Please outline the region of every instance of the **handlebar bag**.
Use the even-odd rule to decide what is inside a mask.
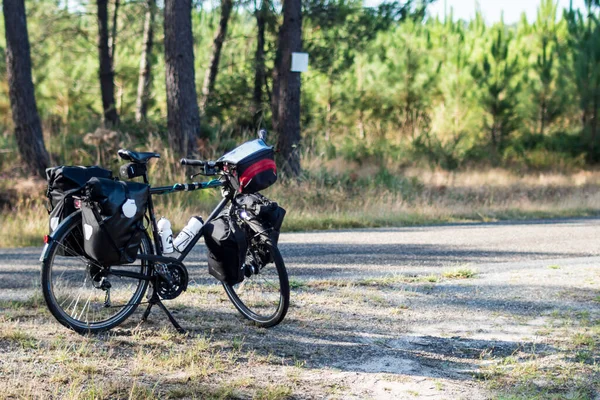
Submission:
[[[134,262],[140,245],[144,229],[143,222],[148,203],[149,193],[149,186],[142,183],[117,181],[100,178],[91,178],[85,186],[85,196],[81,206],[82,214],[82,229],[84,237],[84,250],[90,258],[105,266],[130,263]]]
[[[208,250],[208,267],[209,273],[221,282],[225,282],[231,285],[242,282],[244,278],[244,273],[243,266],[245,259],[247,248],[246,236],[243,230],[226,214],[222,215],[207,223],[203,227],[204,237]]]
[[[76,211],[73,200],[73,196],[83,195],[83,190],[87,181],[93,177],[112,178],[112,171],[96,166],[85,167],[83,166],[58,166],[46,169],[46,174],[48,186],[46,193],[49,205],[48,209],[49,215],[49,233],[51,234],[63,220]],[[58,249],[57,254],[63,256],[74,256],[82,254],[83,250],[83,238],[80,230],[75,230],[66,238],[62,247]]]
[[[234,178],[232,182],[236,190],[242,193],[254,193],[267,188],[274,184],[277,179],[277,170],[274,158],[274,151],[272,146],[267,146],[262,139],[257,139],[245,143],[221,157],[218,162],[224,162],[224,169],[229,172]]]

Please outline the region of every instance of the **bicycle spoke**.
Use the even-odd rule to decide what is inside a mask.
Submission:
[[[276,263],[275,258],[260,268],[260,272],[247,277],[242,283],[233,286],[225,285],[226,292],[236,307],[245,317],[254,321],[262,326],[269,327],[277,324],[284,318],[289,302],[289,290],[287,286],[287,276],[283,263],[280,268]],[[261,257],[255,256],[250,249],[247,258],[250,262],[257,262]],[[282,278],[286,286],[284,293],[282,286]],[[282,260],[278,254],[277,259]]]
[[[121,322],[131,314],[142,300],[149,281],[148,276],[150,271],[148,262],[141,260],[129,265],[119,266],[120,269],[136,274],[130,277],[111,274],[110,269],[87,257],[80,239],[84,236],[81,232],[81,216],[76,220],[71,219],[69,228],[58,229],[50,248],[51,253],[44,261],[42,278],[44,294],[53,315],[62,323],[82,333],[105,330]],[[139,251],[151,255],[151,248],[148,241],[145,237]],[[111,303],[107,303],[106,293],[110,289]]]

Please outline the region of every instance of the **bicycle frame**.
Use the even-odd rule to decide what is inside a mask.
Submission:
[[[190,184],[183,184],[177,183],[171,186],[154,187],[150,187],[150,195],[148,201],[148,213],[152,227],[153,238],[157,256],[163,256],[162,243],[159,236],[152,198],[152,194],[160,195],[184,191],[190,191],[221,187],[226,183],[221,179],[213,179],[207,182],[194,182]],[[227,204],[233,198],[232,191],[229,191],[206,219],[203,224],[205,224],[212,220],[225,208]],[[204,225],[181,253],[177,260],[181,263],[186,257],[203,235]],[[144,183],[149,184],[147,173],[143,174]]]
[[[150,195],[148,199],[148,214],[151,224],[151,229],[154,241],[155,255],[139,255],[138,259],[152,262],[162,262],[167,263],[175,261],[172,257],[164,256],[161,242],[153,206],[152,195],[161,195],[184,191],[201,190],[211,188],[221,187],[225,185],[224,179],[214,179],[207,182],[195,182],[188,184],[183,184],[177,183],[171,186],[154,187],[150,187]],[[205,224],[215,218],[227,205],[233,197],[233,191],[229,191],[206,219]],[[203,235],[204,225],[190,242],[176,260],[181,264],[194,247],[198,241]],[[112,275],[148,280],[152,278],[143,274],[120,269],[111,269]],[[147,173],[143,175],[144,183],[149,184]]]

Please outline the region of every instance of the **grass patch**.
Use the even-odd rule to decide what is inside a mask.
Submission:
[[[477,272],[474,270],[470,268],[457,268],[455,269],[454,269],[442,272],[442,277],[448,279],[468,279],[473,278],[477,276]]]
[[[534,347],[531,352],[525,352],[520,349],[510,356],[492,359],[492,363],[482,367],[475,377],[485,382],[494,393],[496,398],[503,399],[589,399],[596,398],[600,384],[600,366],[597,362],[600,358],[600,350],[596,344],[596,338],[598,333],[594,327],[590,328],[572,323],[572,317],[579,318],[577,313],[554,313],[552,326],[560,327],[561,331],[552,331],[545,338],[544,343],[552,345],[552,350],[548,351],[537,352]]]
[[[27,332],[15,326],[9,327],[0,332],[0,341],[6,341],[10,343],[15,344],[19,346],[23,349],[38,349],[38,342],[35,337],[31,335]]]
[[[260,400],[281,400],[290,398],[292,394],[292,390],[289,386],[283,385],[270,385],[265,388],[259,390],[256,394],[255,399]]]
[[[444,272],[440,274],[432,274],[418,275],[414,274],[408,275],[390,275],[379,277],[373,277],[354,280],[321,279],[315,280],[306,280],[294,279],[290,280],[290,287],[297,290],[304,290],[317,289],[324,290],[334,288],[359,288],[363,287],[368,288],[391,288],[399,285],[416,284],[426,289],[434,288],[433,284],[452,279],[466,279],[475,277],[477,275],[476,271],[469,269],[463,268]]]
[[[46,306],[45,301],[41,293],[37,293],[24,300],[0,300],[0,310],[5,309],[14,310],[33,309],[37,309],[41,307],[45,308]]]

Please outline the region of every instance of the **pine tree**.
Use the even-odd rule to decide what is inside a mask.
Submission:
[[[164,41],[167,97],[167,121],[169,133],[169,144],[175,153],[181,156],[185,156],[193,154],[196,148],[196,143],[200,133],[200,118],[196,92],[191,13],[192,6],[191,0],[166,0],[164,11],[164,25],[165,37]]]
[[[32,79],[30,49],[24,0],[12,0],[4,3],[2,8],[4,16],[6,44],[6,56],[7,74],[12,115],[19,152],[23,163],[31,173],[40,177],[45,178],[45,170],[49,165],[49,156],[46,150],[36,104]]]
[[[114,62],[116,39],[116,21],[119,1],[117,0],[115,7],[113,23],[113,36],[109,36],[109,31],[108,0],[97,0],[98,41],[99,67],[99,74],[103,108],[104,112],[104,124],[108,126],[114,126],[119,123],[119,119],[116,106],[114,91]]]
[[[473,66],[471,73],[477,85],[480,89],[480,103],[484,110],[485,114],[484,126],[489,134],[489,139],[496,156],[500,155],[504,149],[508,137],[519,125],[518,116],[516,111],[518,102],[517,95],[520,88],[517,78],[519,71],[519,61],[518,56],[510,54],[511,43],[514,39],[514,34],[501,22],[488,31],[488,36],[491,42],[486,49],[482,60]]]
[[[277,97],[277,123],[276,123],[278,138],[277,146],[283,162],[282,171],[289,176],[298,176],[300,172],[300,156],[298,147],[300,142],[300,101],[301,81],[300,72],[291,72],[292,53],[302,51],[302,13],[301,0],[284,0],[283,7],[283,21],[279,34],[278,49],[279,59],[277,65],[278,89],[279,93]]]
[[[223,43],[227,34],[227,27],[233,7],[233,0],[221,0],[221,15],[218,29],[213,42],[212,53],[208,69],[207,69],[202,90],[202,98],[200,104],[200,109],[203,115],[205,114],[207,105],[214,90],[217,76],[219,69],[219,65]]]
[[[557,84],[560,80],[557,67],[558,57],[558,37],[556,20],[557,14],[557,7],[553,0],[542,0],[538,13],[537,19],[533,27],[534,34],[536,38],[535,46],[537,50],[537,55],[536,60],[532,67],[535,75],[535,81],[532,85],[533,101],[537,109],[536,116],[539,134],[545,135],[549,126],[556,118],[560,116],[564,108],[560,96]]]
[[[600,24],[599,17],[595,12],[599,2],[586,0],[587,16],[583,15],[580,11],[571,9],[565,13],[570,35],[569,40],[575,80],[579,95],[579,103],[583,128],[583,139],[588,145],[588,158],[592,161],[598,161],[600,157],[600,152],[597,145],[598,137],[598,113],[600,106]]]
[[[146,119],[152,81],[152,68],[154,63],[152,51],[154,43],[154,23],[156,11],[156,0],[147,0],[143,36],[143,48],[140,63],[136,104],[135,116],[137,123]]]

